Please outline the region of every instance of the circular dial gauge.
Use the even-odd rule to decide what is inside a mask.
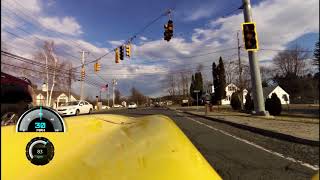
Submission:
[[[47,164],[53,159],[54,153],[54,147],[52,143],[47,139],[43,137],[35,137],[37,138],[33,138],[27,145],[26,150],[26,155],[28,159],[32,164],[37,165],[43,165]]]
[[[65,132],[65,125],[63,119],[58,113],[51,109],[46,107],[43,107],[39,106],[41,107],[36,107],[29,110],[24,113],[19,119],[17,125],[17,132]]]

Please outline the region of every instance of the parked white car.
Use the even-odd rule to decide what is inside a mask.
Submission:
[[[115,104],[111,107],[116,108],[122,108],[124,106],[116,104]]]
[[[110,109],[110,107],[108,106],[102,105],[102,109],[105,110],[106,109]]]
[[[133,102],[132,102],[128,105],[128,109],[136,109],[137,108],[137,104]]]
[[[79,101],[73,101],[66,103],[63,105],[57,108],[58,113],[62,115],[74,115],[85,114],[89,114],[91,113],[93,109],[93,105],[89,103],[86,101],[81,100]]]

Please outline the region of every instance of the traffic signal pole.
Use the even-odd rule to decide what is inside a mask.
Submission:
[[[256,57],[256,53],[253,51],[248,51],[249,60],[251,76],[252,88],[254,104],[254,110],[253,114],[266,116],[269,115],[267,111],[265,109],[263,93],[262,86],[260,71],[258,61]],[[245,22],[252,22],[252,16],[251,9],[250,0],[242,0],[243,2],[243,8],[244,18]]]

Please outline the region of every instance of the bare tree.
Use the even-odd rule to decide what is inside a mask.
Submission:
[[[224,63],[225,70],[226,80],[226,84],[235,83],[237,83],[239,71],[238,64],[232,61],[231,61]]]
[[[288,50],[280,52],[274,57],[273,62],[276,70],[279,74],[281,76],[285,76],[289,74],[291,74],[295,76],[301,76],[305,74],[305,69],[306,65],[305,60],[310,57],[310,53],[309,53],[304,49],[300,47],[296,44],[295,46],[292,50]]]
[[[134,102],[138,105],[141,104],[139,105],[146,103],[147,98],[137,89],[134,87],[132,88],[131,89],[131,96],[129,98],[130,101]]]

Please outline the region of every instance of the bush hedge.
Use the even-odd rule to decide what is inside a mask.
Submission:
[[[267,111],[269,111],[270,114],[276,116],[280,115],[282,110],[281,102],[280,100],[274,92],[271,97],[272,98],[267,98],[265,103],[265,107]]]

